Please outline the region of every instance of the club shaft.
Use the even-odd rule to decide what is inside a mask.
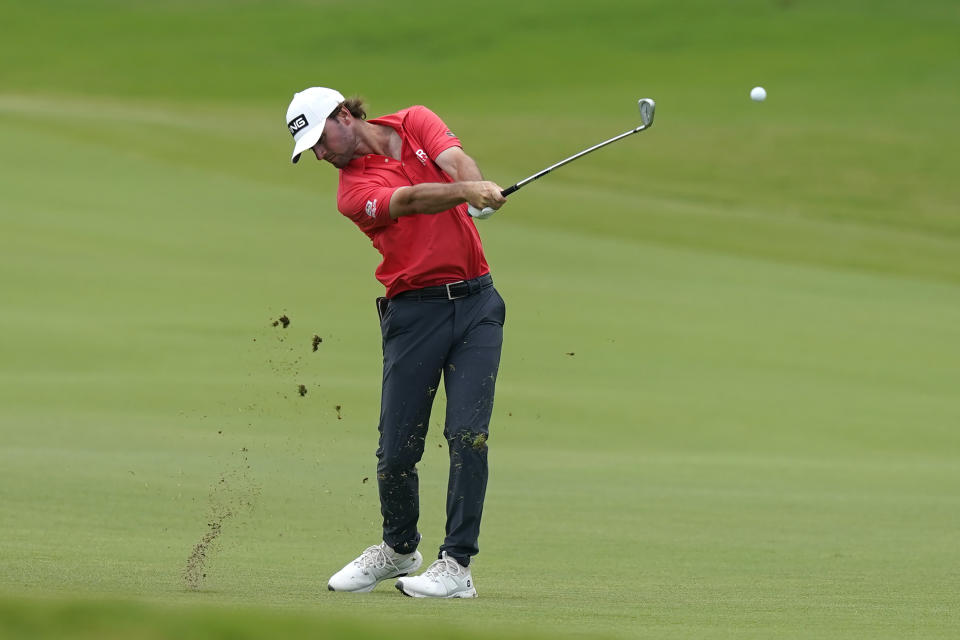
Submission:
[[[541,177],[562,166],[594,151],[626,137],[646,129],[650,125],[642,125],[585,149],[534,174],[522,180],[502,191],[501,195],[505,197],[508,196],[527,184]]]

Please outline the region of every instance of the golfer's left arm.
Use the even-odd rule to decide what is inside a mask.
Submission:
[[[442,151],[435,160],[438,165],[442,169],[456,181],[465,181],[484,180],[477,163],[458,146],[454,146]],[[496,201],[487,208],[481,207],[476,209],[471,203],[468,208],[468,212],[472,217],[480,219],[488,218],[506,202],[498,191],[494,195]]]
[[[480,170],[475,161],[458,146],[454,146],[447,149],[438,154],[435,160],[438,166],[456,181],[481,181],[484,179]]]

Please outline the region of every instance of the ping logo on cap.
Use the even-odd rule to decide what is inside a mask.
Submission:
[[[290,131],[291,135],[295,137],[298,132],[309,125],[309,123],[306,118],[304,114],[300,114],[288,123],[288,127]]]

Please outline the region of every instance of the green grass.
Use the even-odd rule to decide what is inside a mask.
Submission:
[[[302,612],[279,611],[256,606],[234,607],[190,605],[183,607],[114,600],[88,600],[71,601],[54,599],[36,600],[18,598],[0,600],[0,617],[4,622],[5,637],[21,637],[35,639],[61,638],[68,629],[71,638],[142,640],[171,638],[182,639],[228,639],[233,640],[276,637],[350,638],[360,640],[373,640],[387,636],[401,639],[429,637],[434,638],[474,640],[488,636],[452,627],[437,628],[424,622],[408,622],[402,629],[383,621],[364,621],[335,614],[319,615]],[[503,631],[499,637],[537,639],[545,635]]]
[[[0,637],[263,637],[281,635],[463,637],[734,638],[807,637],[951,638],[957,635],[960,425],[960,219],[957,215],[957,8],[950,2],[646,2],[468,3],[461,12],[427,1],[413,14],[387,2],[101,2],[6,3],[0,96]],[[475,573],[481,597],[475,602],[412,602],[385,585],[365,598],[328,593],[325,578],[378,537],[378,505],[373,477],[381,354],[374,312],[376,251],[334,207],[335,172],[311,161],[292,167],[282,117],[290,94],[313,83],[367,96],[374,115],[414,103],[428,104],[448,121],[489,176],[505,186],[590,144],[635,126],[637,97],[657,99],[656,126],[528,186],[480,230],[507,310],[506,342],[491,437],[491,483]],[[446,475],[440,395],[421,468],[424,548],[428,555],[441,542]],[[196,591],[182,579],[191,550],[227,511]],[[762,105],[746,97],[756,83],[770,92]],[[270,325],[283,313],[293,321],[287,330]]]

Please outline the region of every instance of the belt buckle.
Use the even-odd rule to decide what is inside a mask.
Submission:
[[[465,283],[466,281],[462,280],[457,282],[449,283],[445,284],[446,292],[448,300],[453,300],[465,297],[469,294],[469,286],[467,292],[462,295],[454,296],[451,290],[451,286]]]

